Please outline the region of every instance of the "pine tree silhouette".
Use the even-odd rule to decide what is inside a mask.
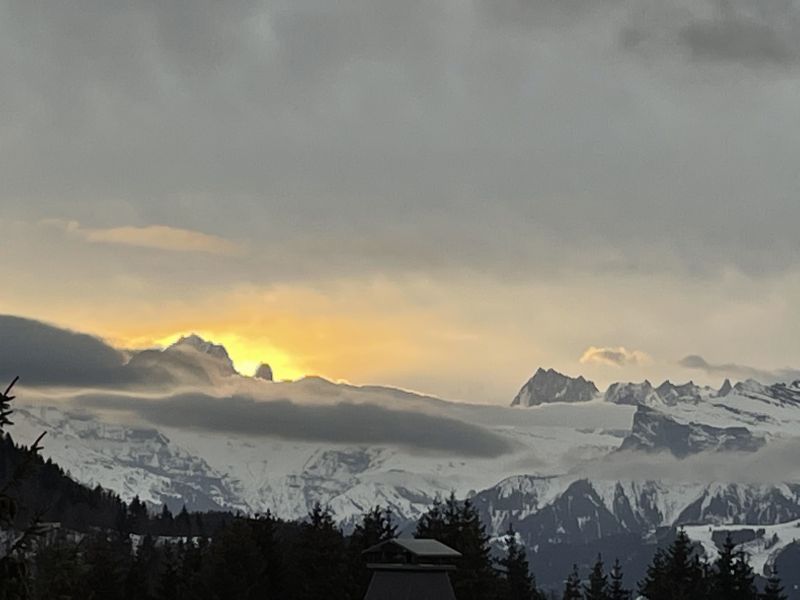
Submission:
[[[580,577],[578,571],[577,565],[573,565],[573,569],[566,580],[562,600],[581,600],[582,598]]]
[[[735,545],[729,535],[727,535],[720,551],[717,559],[714,564],[710,586],[710,600],[726,600],[735,598],[737,594],[735,575],[734,571],[736,559]]]
[[[685,531],[680,529],[675,539],[666,552],[661,549],[657,550],[651,563],[648,567],[646,577],[640,584],[640,593],[649,600],[694,600],[707,597],[707,579],[704,566],[696,552],[691,541]]]
[[[458,563],[458,568],[451,578],[454,590],[459,600],[489,600],[497,595],[498,577],[493,567],[488,536],[475,508],[469,500],[459,502],[452,493],[443,506],[439,501],[418,521],[415,537],[436,539],[460,552],[462,556]]]
[[[504,537],[506,548],[506,555],[498,562],[505,570],[504,600],[543,600],[543,597],[537,589],[535,579],[531,572],[525,549],[518,543],[516,533],[510,523]]]
[[[612,569],[610,577],[609,596],[610,600],[629,600],[631,597],[631,591],[625,588],[624,589],[623,576],[623,571],[618,559],[616,559]]]
[[[361,522],[356,525],[348,543],[348,554],[351,594],[353,598],[362,599],[366,593],[372,574],[367,568],[361,552],[379,543],[395,538],[397,534],[397,527],[394,522],[391,510],[375,506],[362,515]]]
[[[602,558],[599,554],[590,574],[588,582],[584,587],[584,596],[585,600],[609,600],[608,576],[605,573]]]
[[[13,537],[7,542],[7,547],[0,549],[0,600],[24,600],[30,597],[29,574],[29,566],[26,555],[34,538],[44,532],[39,523],[40,515],[34,514],[31,521],[20,534]],[[44,436],[43,432],[27,450],[21,460],[15,466],[8,480],[0,482],[0,528],[13,533],[17,528],[22,506],[13,494],[37,463],[39,453],[42,448],[39,444]],[[10,394],[20,377],[16,377],[0,396],[0,437],[5,441],[5,428],[13,423],[10,419],[13,412],[10,404],[16,397]]]

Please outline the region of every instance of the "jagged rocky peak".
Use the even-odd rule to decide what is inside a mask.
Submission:
[[[530,407],[553,402],[584,402],[594,399],[599,392],[595,384],[581,376],[577,378],[571,378],[552,369],[545,370],[540,367],[534,375],[521,389],[512,402],[512,406]]]
[[[605,400],[610,403],[621,405],[626,405],[653,404],[659,401],[659,396],[649,381],[646,380],[641,383],[630,383],[620,382],[611,384],[605,394]]]
[[[662,402],[668,405],[674,405],[680,402],[697,402],[702,399],[704,390],[692,381],[684,384],[674,384],[667,380],[655,389]]]
[[[272,369],[270,365],[263,362],[258,368],[255,373],[254,377],[258,379],[269,381],[273,381],[273,373]]]
[[[224,346],[208,341],[196,334],[190,334],[190,335],[182,337],[167,349],[176,349],[191,348],[201,353],[223,360],[230,361],[229,355]]]
[[[753,379],[748,379],[734,385],[733,388],[737,393],[744,395],[756,394],[763,395],[768,395],[769,391],[768,387]]]
[[[729,379],[726,378],[721,387],[717,392],[717,396],[724,397],[728,395],[733,391],[733,387]]]
[[[722,452],[729,451],[752,452],[762,448],[766,441],[762,436],[754,434],[745,427],[718,427],[692,422],[684,423],[652,407],[639,405],[634,416],[631,434],[625,438],[620,448],[622,450],[636,450],[650,452],[669,452],[680,459],[696,453],[709,451]]]

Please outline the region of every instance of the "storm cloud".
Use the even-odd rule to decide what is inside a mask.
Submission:
[[[102,384],[118,384],[130,382],[131,378],[123,369],[126,358],[122,353],[95,337],[55,327],[33,320],[4,315],[0,315],[0,376],[8,380],[19,375],[22,385],[57,385],[81,387]]]
[[[155,425],[222,433],[339,444],[396,445],[418,451],[491,458],[512,452],[513,446],[509,440],[484,428],[446,417],[416,412],[390,409],[370,404],[339,403],[326,405],[298,404],[287,400],[259,401],[243,396],[217,397],[201,394],[184,394],[153,400],[148,400],[127,396],[92,395],[78,396],[75,401],[79,407],[95,409],[108,409],[131,412]]]

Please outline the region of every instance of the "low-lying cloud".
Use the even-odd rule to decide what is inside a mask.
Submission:
[[[646,364],[649,360],[649,356],[645,353],[637,350],[629,350],[622,346],[616,347],[598,347],[590,346],[583,354],[579,360],[583,364],[600,364],[618,367]]]
[[[800,439],[776,440],[753,453],[727,452],[704,452],[680,459],[667,452],[654,454],[631,451],[616,452],[595,461],[585,463],[574,471],[573,475],[595,479],[652,481],[656,480],[689,483],[704,482],[724,482],[750,484],[775,484],[781,482],[800,482],[800,467],[796,458],[800,452]]]
[[[767,370],[745,365],[733,363],[715,364],[709,363],[704,357],[697,355],[688,355],[678,362],[679,366],[689,369],[698,370],[710,375],[742,380],[747,379],[754,379],[763,383],[788,382],[800,379],[800,370],[794,369]]]
[[[417,451],[492,458],[514,451],[511,441],[486,429],[451,418],[410,411],[392,410],[369,404],[338,403],[331,405],[303,405],[284,400],[262,402],[243,396],[217,397],[195,393],[188,393],[152,400],[120,395],[86,394],[75,399],[75,403],[82,408],[130,412],[154,425],[228,434],[267,437],[298,441],[366,445],[396,445]]]

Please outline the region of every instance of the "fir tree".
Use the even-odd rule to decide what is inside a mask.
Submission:
[[[680,530],[675,539],[666,552],[660,549],[656,553],[651,563],[648,567],[646,578],[640,584],[640,593],[649,600],[693,600],[706,597],[707,593],[706,587],[707,579],[703,564],[696,554],[691,541],[685,531]]]
[[[124,600],[125,590],[125,581],[131,554],[131,549],[128,540],[120,538],[116,533],[97,532],[89,537],[86,541],[85,558],[88,568],[86,578],[88,592],[87,596],[91,600]]]
[[[623,578],[623,573],[622,568],[618,559],[616,559],[611,571],[609,591],[609,596],[610,600],[629,600],[631,597],[631,591],[624,587]]]
[[[158,572],[158,555],[153,538],[148,534],[141,539],[128,566],[128,571],[125,578],[125,600],[148,600],[152,598],[151,592],[155,587],[155,579]]]
[[[525,550],[517,541],[514,527],[510,525],[505,535],[506,555],[498,562],[505,570],[505,582],[504,599],[509,600],[541,600],[542,597],[536,588],[535,579],[531,573]]]
[[[374,507],[362,515],[361,522],[356,525],[350,538],[348,546],[350,581],[352,588],[352,597],[360,599],[365,595],[371,578],[371,574],[362,557],[362,553],[373,546],[396,537],[397,527],[394,522],[391,510],[378,507]]]
[[[159,575],[156,596],[156,600],[176,600],[179,596],[180,584],[178,558],[176,549],[169,543],[164,546]]]
[[[609,600],[608,578],[604,570],[604,566],[602,561],[602,557],[599,555],[590,573],[588,582],[584,587],[584,596],[585,600]]]
[[[734,572],[736,556],[735,545],[728,534],[720,550],[718,557],[714,564],[710,585],[710,600],[728,600],[737,597],[736,590],[735,574]]]
[[[430,509],[420,517],[417,523],[414,535],[415,538],[422,538],[435,539],[445,543],[444,539],[446,535],[446,522],[441,500],[436,497]]]
[[[582,598],[580,577],[578,571],[577,565],[573,565],[573,569],[565,582],[565,588],[562,596],[562,600],[581,600]]]
[[[784,592],[776,567],[773,566],[770,570],[770,574],[765,587],[763,593],[759,596],[760,600],[788,600],[788,596]]]
[[[13,536],[7,543],[7,547],[0,549],[0,600],[25,600],[30,597],[31,592],[29,584],[29,566],[26,555],[34,538],[42,533],[39,524],[39,516],[34,514],[31,521],[20,535]],[[24,453],[20,461],[15,464],[9,478],[5,481],[0,481],[0,529],[13,532],[17,529],[21,507],[19,501],[14,496],[15,489],[19,487],[37,461],[41,449],[39,445],[44,433]],[[11,403],[16,397],[10,394],[20,377],[16,377],[0,396],[0,440],[5,441],[5,427],[13,424],[10,418],[12,414]]]
[[[316,502],[307,520],[301,526],[299,544],[299,555],[294,566],[302,571],[295,577],[299,583],[299,592],[298,600],[316,600],[323,597],[329,600],[343,600],[347,594],[347,575],[344,562],[345,554],[344,539],[334,520],[332,512]]]
[[[60,537],[51,543],[43,544],[38,548],[34,559],[33,570],[33,592],[32,597],[36,600],[70,599],[83,597],[86,592],[84,579],[86,572],[86,566],[81,556],[77,545],[64,538]]]

